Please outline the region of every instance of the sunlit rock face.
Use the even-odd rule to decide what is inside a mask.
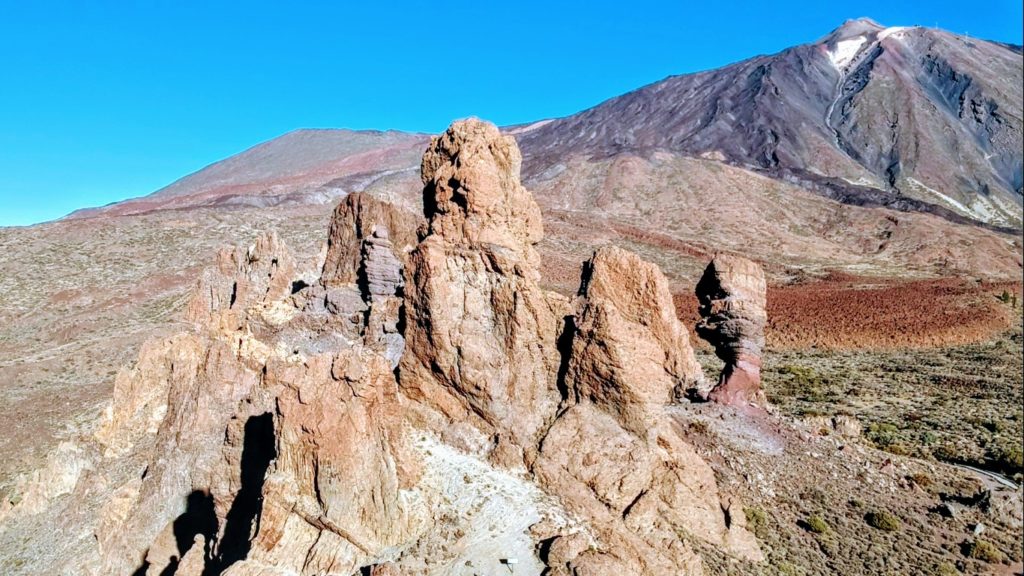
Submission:
[[[486,122],[467,119],[432,141],[422,160],[427,220],[413,249],[399,248],[389,225],[409,232],[408,221],[383,203],[362,197],[342,204],[331,223],[332,242],[321,279],[303,280],[288,247],[270,232],[248,247],[222,251],[214,267],[202,276],[188,307],[189,330],[144,346],[135,368],[122,374],[97,436],[109,462],[133,454],[147,454],[145,469],[112,492],[96,528],[95,574],[274,576],[288,574],[449,574],[465,568],[496,574],[513,557],[528,574],[701,574],[703,561],[692,542],[701,541],[731,556],[757,561],[762,555],[735,508],[739,499],[720,495],[714,472],[690,443],[680,419],[687,409],[684,391],[701,387],[704,379],[661,270],[632,253],[608,245],[586,262],[575,300],[540,289],[536,244],[542,236],[538,206],[518,180],[519,154],[514,141]]]
[[[513,138],[500,133],[494,125],[477,120],[455,122],[445,133],[433,139],[423,158],[424,208],[428,223],[427,235],[410,256],[409,279],[405,287],[405,335],[408,347],[399,370],[402,391],[428,408],[422,418],[431,421],[453,441],[489,450],[499,444],[503,453],[515,455],[535,445],[542,430],[553,417],[560,398],[555,381],[560,360],[555,337],[561,318],[552,307],[552,298],[539,287],[538,256],[534,246],[542,237],[540,211],[531,194],[519,183],[520,154]]]

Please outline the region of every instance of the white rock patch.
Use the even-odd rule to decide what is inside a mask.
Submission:
[[[434,535],[421,538],[421,549],[410,551],[399,563],[404,572],[434,576],[471,576],[477,574],[539,574],[545,568],[536,555],[529,528],[544,518],[564,527],[576,525],[557,502],[528,480],[450,447],[425,433],[414,444],[424,459],[424,477],[420,486],[430,486],[426,498],[434,503],[433,510],[435,521]],[[425,542],[439,538],[444,545],[422,547]]]
[[[854,58],[866,41],[864,35],[854,38],[837,42],[835,48],[828,52],[829,59],[836,68],[841,70],[847,66]]]

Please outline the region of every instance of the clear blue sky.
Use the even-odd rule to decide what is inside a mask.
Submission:
[[[28,224],[58,217],[74,209],[147,194],[188,173],[263,141],[299,127],[391,128],[436,133],[455,118],[476,115],[503,125],[566,115],[668,75],[701,70],[816,39],[848,19],[867,15],[885,25],[933,25],[981,37],[1021,44],[1022,1],[994,0],[974,4],[947,0],[920,1],[628,2],[289,2],[85,1],[68,3],[0,0],[0,225]]]

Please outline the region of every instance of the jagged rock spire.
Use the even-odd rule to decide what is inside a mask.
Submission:
[[[767,323],[766,306],[766,282],[763,270],[758,264],[738,256],[719,254],[709,264],[695,290],[700,304],[699,312],[702,318],[696,327],[697,333],[715,347],[716,354],[726,363],[717,385],[711,390],[709,398],[716,402],[739,406],[765,403],[760,387],[761,356],[764,345],[764,329]]]

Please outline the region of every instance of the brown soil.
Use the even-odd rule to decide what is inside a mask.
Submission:
[[[822,279],[768,287],[768,326],[765,334],[768,346],[775,349],[895,349],[911,347],[929,347],[962,344],[989,339],[1009,328],[1016,316],[1011,303],[1000,300],[1004,291],[1021,305],[1023,285],[1019,282],[977,282],[955,278],[904,281],[897,279],[866,278],[834,273]],[[692,326],[698,320],[696,297],[692,294],[675,294],[676,310],[687,325]]]

